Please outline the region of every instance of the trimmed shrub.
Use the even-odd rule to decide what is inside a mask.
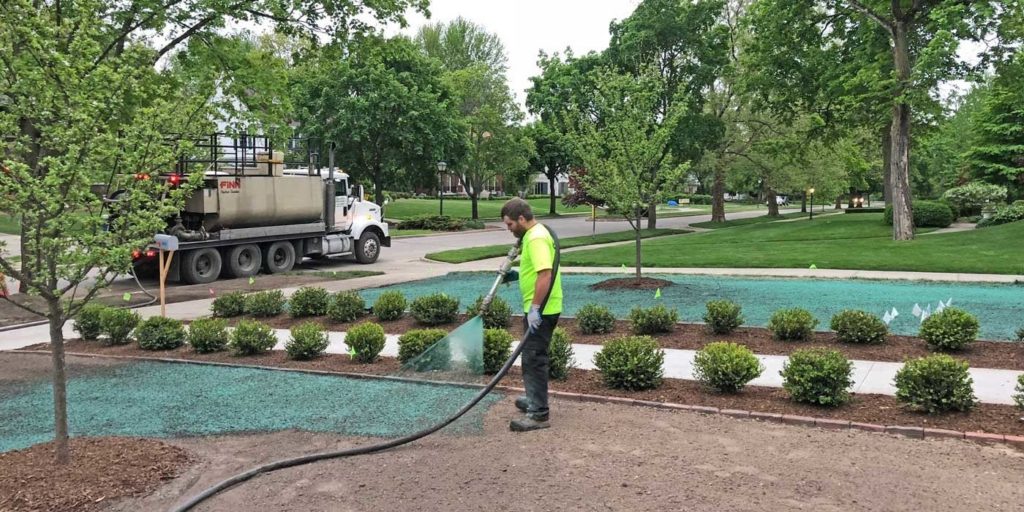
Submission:
[[[249,315],[256,317],[271,317],[279,315],[283,312],[286,300],[281,290],[268,290],[253,293],[245,296],[245,312]]]
[[[408,331],[399,337],[399,346],[398,359],[403,364],[407,364],[423,354],[426,350],[444,338],[449,333],[442,329],[415,329]],[[417,362],[416,369],[431,370],[447,369],[450,358],[450,347],[446,346],[435,348],[433,353]]]
[[[496,374],[502,367],[511,354],[512,349],[512,345],[515,340],[514,336],[504,329],[485,329],[484,334],[483,363],[483,368],[485,373],[491,375]]]
[[[632,309],[629,315],[633,333],[638,335],[642,335],[671,332],[678,321],[678,314],[676,310],[670,310],[665,306],[660,304],[650,308],[636,307]]]
[[[740,391],[747,383],[761,375],[765,367],[748,347],[734,343],[726,342],[716,342],[708,344],[696,353],[694,360],[694,373],[696,380],[720,392],[733,393]]]
[[[1020,342],[1024,342],[1024,327],[1017,329],[1015,333],[1016,339],[1016,341]]]
[[[973,381],[969,374],[967,362],[957,360],[945,354],[936,354],[907,361],[895,376],[896,398],[914,409],[932,414],[949,411],[969,411],[977,402],[972,387]]]
[[[185,328],[180,320],[155,316],[142,321],[135,330],[135,336],[140,348],[144,350],[168,350],[177,348],[183,345],[186,337]]]
[[[511,324],[512,309],[508,303],[499,296],[495,296],[489,305],[487,310],[482,313],[483,320],[485,328],[508,328]],[[466,311],[467,316],[474,317],[480,314],[480,310],[484,297],[480,295],[473,304],[468,307]]]
[[[323,316],[327,314],[330,296],[324,288],[318,287],[303,287],[293,293],[288,302],[290,315],[294,318],[317,316]]]
[[[549,348],[549,374],[550,378],[563,381],[567,379],[570,371],[575,365],[574,351],[572,347],[572,339],[564,328],[558,327],[553,332],[552,339]]]
[[[740,305],[734,302],[727,300],[713,300],[706,303],[706,312],[703,318],[709,331],[715,334],[729,334],[743,323],[744,319],[741,313],[742,309]]]
[[[780,374],[783,378],[783,387],[790,395],[792,400],[816,405],[837,406],[849,400],[849,388],[853,383],[852,377],[853,365],[840,351],[818,348],[796,350],[790,355]]]
[[[927,343],[929,348],[933,350],[953,351],[961,350],[976,339],[979,331],[980,325],[976,317],[961,309],[951,307],[930,316],[921,323],[919,335]]]
[[[448,324],[454,322],[457,317],[459,309],[459,300],[456,298],[443,293],[436,293],[415,299],[412,303],[410,309],[412,315],[419,323],[430,326]]]
[[[986,204],[1000,204],[1005,203],[1007,195],[1007,187],[977,181],[973,181],[961,186],[952,188],[944,192],[942,199],[956,209],[958,216],[969,216],[978,215]]]
[[[322,326],[315,322],[305,322],[290,329],[290,339],[286,342],[285,349],[289,357],[296,360],[309,360],[318,357],[325,351],[329,344],[328,334],[324,330]]]
[[[978,222],[977,227],[986,227],[1020,221],[1024,219],[1024,201],[1019,200],[1010,205],[997,208],[996,212],[990,217],[982,220]]]
[[[347,292],[338,292],[331,298],[327,312],[328,317],[333,321],[338,322],[351,322],[361,317],[365,312],[366,307],[364,299],[356,292],[349,291]]]
[[[364,322],[352,327],[346,334],[345,343],[354,353],[354,358],[361,363],[373,363],[385,346],[386,336],[383,328],[378,324],[370,322]]]
[[[772,314],[767,326],[777,340],[792,341],[807,341],[812,337],[814,329],[819,323],[809,311],[799,308],[779,310]]]
[[[380,321],[391,321],[399,319],[403,316],[408,305],[406,298],[400,291],[386,291],[379,296],[373,305],[372,311]]]
[[[189,325],[186,340],[196,353],[211,353],[225,350],[229,342],[230,338],[227,329],[227,323],[224,319],[210,318],[203,318],[192,321]]]
[[[428,215],[415,216],[400,222],[396,228],[404,230],[413,229],[421,229],[437,231],[460,231],[466,228],[466,219],[452,217],[444,215]]]
[[[585,334],[600,334],[613,332],[615,324],[615,318],[611,311],[606,307],[595,303],[589,303],[580,308],[576,315],[577,324],[581,332]]]
[[[610,388],[637,391],[657,388],[661,384],[663,375],[663,366],[665,354],[654,339],[648,336],[628,336],[614,339],[604,344],[603,348],[594,357],[595,365],[601,373],[605,384]]]
[[[100,314],[101,333],[106,336],[106,343],[113,345],[120,345],[129,343],[132,339],[131,334],[140,321],[140,316],[133,311],[127,309],[117,308],[106,308]]]
[[[230,292],[214,299],[212,306],[212,312],[214,317],[226,318],[240,316],[246,313],[246,296],[241,292]]]
[[[97,340],[102,331],[101,317],[103,312],[108,307],[101,304],[87,304],[83,306],[75,317],[73,328],[80,335],[83,340],[92,341]]]
[[[1018,376],[1017,383],[1013,397],[1014,402],[1019,408],[1024,409],[1024,374]]]
[[[831,317],[830,328],[836,332],[838,340],[843,343],[860,344],[879,344],[883,343],[888,332],[887,325],[875,315],[863,311],[853,310],[845,310]]]
[[[255,355],[270,351],[277,343],[277,339],[274,333],[269,326],[257,321],[247,320],[243,320],[239,322],[231,333],[229,345],[236,355]]]
[[[914,201],[912,210],[913,218],[913,223],[915,227],[929,227],[944,228],[950,226],[956,218],[956,212],[954,208],[947,203],[939,201]],[[884,220],[886,224],[892,225],[893,221],[893,212],[891,204],[884,210]]]

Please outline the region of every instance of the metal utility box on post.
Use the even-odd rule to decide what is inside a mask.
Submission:
[[[176,236],[161,234],[157,234],[154,238],[156,244],[159,250],[159,295],[161,310],[161,316],[166,316],[165,305],[165,285],[169,268],[175,251],[177,251],[179,246],[179,241]],[[167,255],[166,260],[164,255],[166,251]]]

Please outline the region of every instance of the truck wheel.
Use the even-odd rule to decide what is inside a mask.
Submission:
[[[295,248],[290,242],[284,241],[279,241],[271,244],[264,249],[263,256],[263,267],[266,272],[272,274],[281,273],[289,271],[294,267],[296,257]]]
[[[228,276],[233,277],[247,277],[255,275],[259,272],[262,264],[262,253],[257,245],[253,244],[246,244],[232,247],[225,253],[225,271]]]
[[[211,248],[204,248],[189,251],[184,254],[182,261],[180,271],[181,277],[186,283],[193,284],[206,284],[214,281],[219,277],[222,267],[222,258],[220,253],[217,249]]]
[[[374,263],[378,259],[380,252],[380,242],[379,238],[375,233],[369,232],[364,232],[356,242],[356,246],[355,255],[358,262],[364,264]]]

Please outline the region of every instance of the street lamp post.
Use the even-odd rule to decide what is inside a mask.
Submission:
[[[814,188],[809,188],[808,191],[810,199],[810,215],[809,220],[813,220],[813,214],[814,212],[813,207],[814,205],[813,200],[814,192]]]
[[[439,178],[439,187],[440,209],[439,215],[443,217],[443,205],[444,189],[443,177],[446,171],[447,167],[447,163],[444,161],[437,161],[437,167]]]

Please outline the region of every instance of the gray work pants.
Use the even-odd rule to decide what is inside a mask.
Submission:
[[[546,420],[549,414],[548,399],[549,365],[549,348],[554,330],[557,325],[560,314],[542,315],[542,321],[540,327],[526,336],[522,352],[522,372],[526,396],[529,402],[528,415],[532,418],[538,420]],[[524,330],[529,331],[529,325],[524,315]]]

